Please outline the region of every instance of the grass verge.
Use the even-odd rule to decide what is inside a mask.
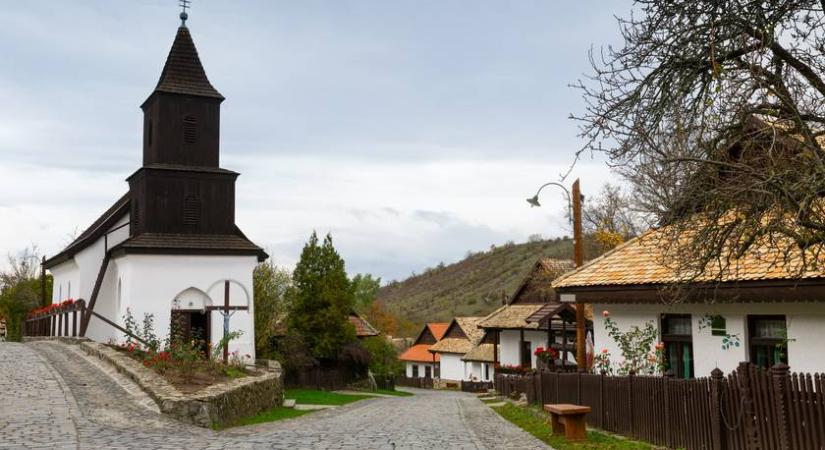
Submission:
[[[309,389],[286,389],[284,396],[285,399],[295,399],[297,404],[322,405],[343,405],[357,401],[376,397],[365,394],[345,394]]]
[[[253,416],[243,418],[233,423],[218,427],[212,427],[217,430],[238,426],[250,425],[276,421],[286,419],[298,417],[313,412],[308,410],[297,410],[292,408],[288,408],[281,406],[276,407]]]
[[[569,442],[563,437],[554,437],[547,421],[547,414],[535,407],[523,407],[508,403],[502,406],[491,408],[507,420],[526,431],[557,450],[646,450],[658,448],[649,444],[622,438],[591,430],[587,431],[588,441],[576,443]]]
[[[407,397],[415,395],[410,392],[395,390],[377,389],[379,390],[369,392],[365,392],[366,395],[373,394],[379,394],[396,396],[403,397]]]

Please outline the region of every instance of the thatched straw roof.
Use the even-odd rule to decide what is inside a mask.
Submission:
[[[453,353],[464,354],[471,350],[484,337],[484,331],[477,326],[482,317],[457,317],[452,321],[445,334],[443,339],[430,347],[429,351],[435,353]]]
[[[506,305],[493,312],[479,322],[478,326],[482,328],[507,329],[539,329],[539,323],[528,323],[527,319],[546,304],[516,304],[514,305]]]
[[[490,362],[494,362],[494,344],[488,343],[480,343],[474,347],[462,357],[462,360],[467,361]]]

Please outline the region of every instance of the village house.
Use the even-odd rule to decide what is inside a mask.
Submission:
[[[825,354],[820,347],[825,340],[825,309],[820,304],[825,298],[825,270],[798,270],[799,255],[793,255],[785,265],[776,245],[756,244],[722,272],[712,270],[687,282],[673,265],[664,263],[662,239],[669,239],[665,227],[649,231],[552,282],[563,303],[581,302],[591,304],[596,312],[594,326],[596,351],[608,351],[616,364],[622,359],[618,344],[606,333],[605,314],[623,331],[651,322],[659,329],[668,368],[679,378],[707,376],[717,367],[726,373],[734,370],[742,360],[764,367],[780,362],[788,363],[795,372],[821,372],[825,366]]]
[[[458,382],[472,379],[467,363],[462,358],[480,342],[485,333],[477,326],[482,317],[456,317],[450,323],[441,340],[429,348],[429,352],[439,357],[440,375],[439,379],[444,382]]]
[[[233,310],[229,328],[244,333],[229,348],[254,361],[253,290],[252,274],[256,265],[268,255],[245,236],[235,223],[235,183],[239,173],[219,167],[220,105],[225,99],[209,82],[188,29],[184,24],[178,30],[156,87],[143,104],[143,162],[140,168],[127,178],[129,190],[61,252],[45,261],[44,265],[54,276],[53,304],[70,299],[84,299],[97,316],[88,316],[77,328],[96,341],[120,340],[124,335],[99,317],[123,326],[127,310],[139,324],[146,314],[152,315],[158,337],[165,339],[174,320],[189,337],[200,337],[207,343],[217,344],[223,336],[223,320],[216,310],[227,305]]]
[[[505,304],[481,320],[477,325],[486,332],[485,341],[490,343],[490,349],[498,350],[493,352],[493,365],[516,366],[527,368],[537,368],[536,349],[551,347],[559,352],[559,357],[555,363],[560,366],[564,360],[570,366],[575,366],[575,311],[559,303],[551,286],[552,280],[574,267],[572,261],[549,259],[544,258],[537,261],[529,273]]]
[[[350,311],[347,317],[348,321],[353,327],[355,331],[355,335],[357,339],[361,339],[382,335],[379,331],[363,317],[354,311]],[[286,336],[288,332],[287,322],[285,317],[276,322],[275,326],[275,330],[273,334],[274,338],[282,338]]]
[[[463,356],[460,359],[465,362],[466,375],[465,379],[469,381],[478,381],[489,382],[494,379],[495,369],[495,355],[496,349],[493,334],[484,332],[483,336],[480,341]]]
[[[430,353],[429,348],[441,340],[450,323],[426,323],[425,325],[414,341],[412,346],[405,350],[398,358],[405,363],[405,373],[407,378],[436,378],[440,376],[440,369],[439,365],[440,359],[438,354]]]

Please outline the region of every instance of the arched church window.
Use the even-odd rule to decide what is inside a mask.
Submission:
[[[187,195],[184,200],[184,215],[183,220],[185,225],[191,225],[195,226],[199,224],[201,215],[201,199],[196,195]]]
[[[122,279],[118,277],[117,294],[117,306],[118,312],[121,308],[122,302]]]
[[[184,143],[189,144],[193,144],[197,143],[197,118],[191,115],[188,115],[183,118],[183,137]]]
[[[68,291],[67,298],[71,299],[72,298],[71,291],[71,281],[68,281]]]

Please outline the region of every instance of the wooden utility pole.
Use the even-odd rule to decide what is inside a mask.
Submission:
[[[572,189],[573,217],[574,247],[574,260],[576,268],[580,268],[583,264],[582,210],[582,197],[580,189],[580,183],[578,179],[573,183]],[[584,311],[585,305],[577,301],[576,306],[576,357],[578,369],[582,371],[587,369],[586,362],[585,327],[585,316]]]

